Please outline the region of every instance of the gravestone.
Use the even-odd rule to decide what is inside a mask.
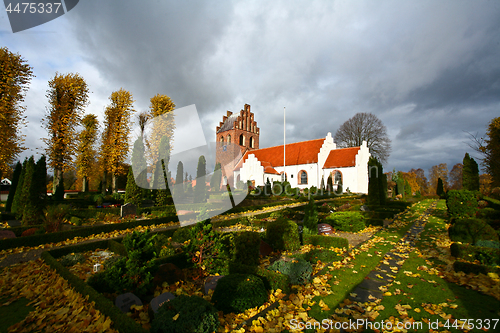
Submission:
[[[132,293],[127,293],[117,296],[117,297],[115,301],[115,305],[123,312],[126,313],[130,311],[130,307],[135,304],[136,305],[143,305],[141,300],[135,295]]]
[[[225,276],[210,276],[206,279],[204,288],[205,294],[208,294],[209,290],[215,290],[218,280]]]
[[[175,297],[172,293],[168,292],[166,292],[156,297],[150,302],[150,306],[154,313],[157,313],[160,307],[165,303],[175,298]]]
[[[1,230],[0,233],[0,239],[12,238],[16,238],[16,236],[14,232],[9,230]]]
[[[365,212],[369,212],[371,210],[367,207],[369,206],[364,205],[363,204],[360,208],[361,211]]]
[[[333,229],[330,225],[325,223],[320,223],[322,224],[318,224],[318,233],[320,234],[329,235],[333,233]]]
[[[272,251],[273,253],[273,248],[268,244],[265,242],[261,240],[260,242],[259,253],[262,256],[268,256]]]
[[[128,215],[137,215],[137,208],[134,204],[130,203],[126,203],[126,204],[121,206],[121,216],[122,218]]]

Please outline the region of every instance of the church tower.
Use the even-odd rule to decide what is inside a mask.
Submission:
[[[245,104],[243,109],[238,113],[234,114],[230,111],[224,116],[222,121],[216,128],[216,140],[217,144],[216,157],[216,161],[226,168],[239,161],[232,161],[237,154],[237,152],[228,152],[227,150],[228,144],[232,144],[230,147],[234,148],[238,146],[242,156],[248,151],[259,149],[259,137],[260,131],[254,118],[254,114],[250,110],[250,105]],[[227,171],[222,173],[227,177],[228,180],[232,179],[232,171],[226,170]]]

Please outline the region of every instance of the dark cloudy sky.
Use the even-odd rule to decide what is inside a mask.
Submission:
[[[450,170],[469,150],[466,132],[483,134],[489,121],[500,114],[500,1],[346,1],[176,1],[84,0],[64,16],[37,27],[13,34],[4,11],[0,15],[0,40],[10,51],[21,54],[34,69],[35,75],[26,98],[28,126],[25,130],[27,147],[43,149],[41,138],[47,135],[40,123],[48,105],[46,97],[47,83],[56,73],[80,72],[90,86],[91,94],[87,113],[96,113],[101,120],[111,92],[123,88],[133,93],[136,111],[147,110],[151,97],[158,93],[168,94],[179,107],[195,104],[201,116],[203,129],[208,140],[215,140],[215,129],[228,109],[237,113],[246,102],[251,105],[261,131],[260,146],[265,147],[283,144],[283,106],[287,111],[287,143],[319,138],[331,131],[333,136],[341,124],[359,112],[372,112],[387,126],[393,149],[385,169],[407,170],[420,167],[427,171],[433,165],[446,162]],[[29,149],[23,156],[34,153]]]

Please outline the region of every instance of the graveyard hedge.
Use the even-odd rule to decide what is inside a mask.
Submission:
[[[486,196],[482,199],[488,202],[488,206],[496,210],[500,210],[500,200],[497,200]]]
[[[349,246],[348,241],[346,238],[337,237],[333,237],[320,235],[304,235],[304,244],[310,244],[315,246],[319,246],[318,245],[327,249],[331,247],[338,248],[346,248],[346,250]]]
[[[110,318],[113,322],[113,327],[121,333],[147,333],[147,331],[140,325],[126,315],[108,299],[106,298],[79,278],[74,275],[65,267],[54,258],[49,251],[44,251],[41,256],[44,261],[62,277],[67,280],[72,287],[78,292],[84,296],[88,295],[88,302],[95,302],[95,308],[97,309]]]
[[[449,227],[448,232],[450,239],[455,242],[458,242],[474,244],[480,240],[489,240],[498,241],[499,237],[495,230],[483,220],[477,219],[459,219]]]
[[[487,274],[491,272],[495,273],[500,274],[500,268],[496,267],[477,264],[475,264],[470,262],[460,261],[458,260],[454,262],[453,267],[454,271],[457,272],[461,271],[467,274],[470,273],[478,274],[481,273],[486,275]]]
[[[287,251],[292,251],[300,249],[300,241],[298,229],[298,225],[294,222],[286,219],[280,218],[274,222],[270,223],[267,228],[266,233],[266,238],[271,246],[276,250]]]
[[[346,211],[348,212],[338,212],[330,214],[326,219],[325,217],[325,222],[331,225],[335,228],[342,231],[355,232],[361,231],[365,228],[364,217],[360,212],[352,212]]]
[[[290,280],[288,276],[277,272],[259,267],[252,266],[239,263],[229,263],[229,270],[230,274],[240,273],[241,274],[252,274],[257,276],[262,279],[267,290],[274,290],[281,289],[285,293],[290,293]]]
[[[448,215],[451,219],[452,224],[454,219],[471,217],[475,216],[478,206],[476,195],[476,193],[472,191],[462,190],[451,190],[447,192],[446,204],[447,204]]]
[[[485,261],[491,260],[490,264],[500,264],[500,249],[496,248],[491,248],[478,246],[474,246],[469,244],[465,244],[453,243],[450,248],[451,255],[458,259],[462,259],[466,261],[471,261],[478,260],[484,264],[485,264],[484,260]]]

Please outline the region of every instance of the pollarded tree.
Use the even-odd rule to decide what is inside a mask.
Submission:
[[[57,187],[62,185],[63,181],[63,173],[71,167],[78,142],[76,129],[80,122],[84,108],[88,103],[88,95],[89,91],[85,80],[78,74],[73,74],[61,75],[56,73],[55,77],[49,82],[49,89],[47,95],[50,105],[49,111],[44,120],[45,126],[48,132],[49,137],[44,140],[48,147],[46,151],[49,160],[49,164],[54,170],[53,190],[54,196],[62,191],[57,191]],[[63,199],[60,197],[55,199]]]
[[[18,161],[15,167],[13,175],[12,182],[11,186],[10,186],[8,198],[6,204],[6,212],[11,212],[12,205],[15,194],[18,188],[19,188],[20,190],[21,186],[18,186],[20,177],[22,170],[22,164]]]
[[[205,158],[202,154],[199,158],[197,169],[196,186],[195,184],[194,202],[197,203],[201,203],[206,202],[206,184],[205,180],[206,172],[206,162]]]
[[[372,156],[377,158],[380,162],[384,163],[388,160],[391,150],[391,141],[388,136],[386,127],[378,117],[370,113],[357,113],[357,114],[342,124],[335,134],[334,140],[338,146],[342,148],[349,147],[354,147],[361,146],[364,140],[366,143]]]
[[[6,47],[0,48],[0,148],[0,175],[6,172],[19,154],[26,149],[22,144],[23,140],[23,136],[21,133],[21,127],[26,124],[24,115],[25,107],[20,104],[23,103],[28,86],[30,81],[33,76],[32,69],[20,55],[11,53]]]
[[[100,155],[102,164],[104,169],[104,183],[106,180],[107,174],[111,172],[112,180],[111,188],[113,192],[117,192],[116,183],[117,176],[124,173],[123,164],[127,156],[129,148],[130,121],[132,112],[134,112],[132,94],[123,89],[111,93],[110,99],[111,103],[105,108],[105,127],[102,135],[102,139]]]
[[[93,169],[95,165],[96,154],[95,143],[96,145],[98,130],[98,121],[96,116],[92,114],[87,114],[82,120],[83,129],[79,135],[79,143],[76,163],[77,167],[77,175],[82,178],[82,188],[83,192],[88,192],[89,188],[89,178],[96,172]]]

